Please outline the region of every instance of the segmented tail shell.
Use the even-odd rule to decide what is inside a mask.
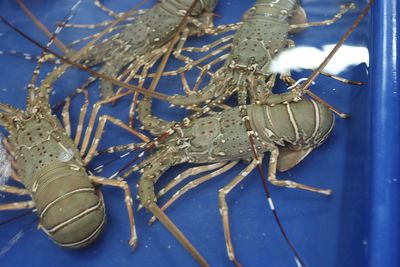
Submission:
[[[95,190],[85,171],[78,165],[70,163],[53,163],[39,170],[35,175],[32,181],[32,197],[36,204],[38,215],[40,219],[40,226],[47,235],[57,244],[63,247],[70,248],[79,248],[84,247],[92,243],[101,233],[105,225],[106,218],[105,211],[105,207],[102,198],[95,194]]]
[[[322,144],[329,136],[333,128],[335,120],[334,114],[323,105],[311,99],[305,98],[298,102],[293,102],[286,104],[281,104],[273,106],[261,105],[253,106],[250,111],[252,120],[252,126],[263,140],[271,140],[280,145],[287,145],[292,149],[303,149],[311,147],[316,147]]]

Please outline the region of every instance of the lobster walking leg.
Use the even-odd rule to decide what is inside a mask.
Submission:
[[[331,18],[323,21],[315,22],[310,22],[299,24],[293,24],[289,26],[289,30],[291,31],[299,29],[304,29],[309,27],[320,26],[328,26],[336,22],[346,13],[351,9],[355,8],[355,4],[353,3],[350,4],[341,6],[340,11]]]
[[[190,182],[180,189],[166,202],[162,208],[162,210],[166,210],[173,203],[184,194],[190,190],[195,188],[199,185],[216,177],[228,171],[235,166],[238,162],[239,161],[232,161],[221,168],[209,174],[205,175]]]
[[[98,114],[99,110],[103,104],[106,104],[118,99],[128,94],[120,94],[102,101],[97,102],[93,107],[93,109],[91,113],[89,122],[87,128],[85,132],[85,136],[82,143],[81,149],[81,153],[85,152],[88,146],[90,137],[92,133],[97,114]],[[128,129],[133,134],[139,138],[145,141],[149,139],[142,134],[133,129],[129,128],[128,126],[121,122],[118,122],[119,126],[124,126],[121,128]],[[105,120],[104,116],[103,118],[99,119]]]
[[[88,150],[87,154],[84,158],[84,162],[85,164],[91,161],[91,160],[94,156],[96,153],[97,148],[103,133],[106,122],[109,121],[115,125],[124,129],[128,131],[136,136],[140,137],[143,141],[148,142],[149,140],[147,137],[142,134],[138,135],[136,134],[137,132],[123,123],[123,122],[118,119],[115,118],[108,115],[104,115],[99,118],[99,124],[92,142],[91,146]]]
[[[210,53],[196,60],[193,60],[188,57],[181,58],[177,57],[186,63],[188,63],[186,65],[178,69],[171,71],[167,71],[163,73],[163,76],[174,76],[184,72],[186,72],[190,70],[194,67],[219,54],[233,47],[233,43],[229,43],[225,45],[224,45]],[[156,74],[149,74],[149,77],[152,77]]]
[[[11,194],[20,195],[30,195],[29,191],[25,189],[12,186],[6,185],[0,185],[0,191],[3,192]]]
[[[134,249],[137,245],[137,235],[135,225],[134,215],[132,207],[133,203],[133,199],[132,199],[130,190],[128,184],[124,181],[118,181],[110,179],[106,179],[99,177],[93,176],[89,176],[89,177],[93,182],[98,184],[111,186],[118,187],[124,190],[125,198],[125,202],[128,213],[131,232],[131,236],[129,242],[130,246]]]
[[[70,136],[71,136],[71,128],[70,117],[69,110],[71,102],[69,98],[67,99],[66,99],[62,113],[63,124],[67,134]]]
[[[99,0],[95,0],[94,3],[94,5],[101,9],[104,12],[111,17],[113,17],[117,19],[121,17],[121,13],[117,13],[112,10],[106,6]]]
[[[258,163],[258,160],[254,160],[243,170],[227,185],[223,188],[219,190],[219,201],[220,213],[222,217],[223,226],[228,256],[231,261],[237,266],[241,266],[241,265],[236,258],[234,251],[232,242],[231,238],[229,221],[228,206],[226,200],[226,195],[244,179],[253,169],[257,167]]]
[[[89,104],[89,100],[87,91],[85,90],[84,89],[83,93],[85,97],[84,103],[80,109],[80,112],[77,127],[75,136],[74,141],[75,145],[77,145],[78,147],[81,138],[83,127],[84,119],[86,115],[87,109]]]
[[[305,190],[322,194],[326,195],[330,195],[331,194],[331,190],[327,189],[322,189],[310,186],[305,185],[289,180],[277,180],[276,175],[277,164],[279,155],[279,150],[280,149],[276,148],[270,152],[270,156],[268,172],[268,181],[272,183],[273,185],[278,186],[290,188],[295,188]]]
[[[161,208],[164,211],[183,195],[189,191],[190,190],[195,188],[201,184],[214,178],[228,171],[235,166],[239,162],[237,161],[233,161],[229,163],[224,163],[224,166],[220,168],[213,172],[196,179],[190,182],[177,191],[176,192]],[[154,222],[156,218],[153,216],[150,220],[149,222],[150,224]]]
[[[223,55],[200,68],[200,73],[196,80],[196,82],[192,89],[191,93],[199,91],[198,90],[198,89],[206,74],[209,74],[210,76],[209,70],[212,66],[217,64],[226,60],[229,56],[228,54],[225,54]]]
[[[181,173],[170,181],[170,182],[159,191],[157,195],[157,199],[161,197],[168,192],[174,187],[186,179],[192,176],[194,176],[200,174],[204,172],[211,171],[222,168],[222,167],[228,163],[225,162],[220,162],[222,163],[218,163],[212,164],[196,167],[191,168]]]
[[[119,13],[117,13],[104,5],[100,0],[95,0],[94,4],[108,15],[117,19],[123,16],[124,13],[123,12]],[[142,14],[146,12],[146,9],[138,9],[131,15],[138,15]],[[138,8],[141,4],[142,5],[147,2],[147,0],[142,0],[137,6]]]
[[[201,47],[190,47],[178,49],[173,53],[175,57],[185,63],[187,63],[187,65],[177,70],[175,70],[175,73],[181,73],[191,69],[195,66],[208,59],[213,56],[215,56],[223,52],[227,49],[232,47],[234,45],[228,44],[223,46],[213,51],[210,54],[203,57],[197,60],[194,60],[189,57],[182,54],[182,51],[195,52],[202,53],[207,52],[215,47],[227,42],[233,39],[235,35],[230,35],[228,36],[222,37],[222,38],[212,43],[205,45]],[[172,74],[174,72],[168,72],[167,74],[171,73]]]
[[[16,173],[14,169],[13,168],[10,175],[11,179],[12,179],[17,182],[22,183],[21,179],[20,178],[17,173]],[[16,164],[14,163],[12,162],[12,164]]]
[[[4,204],[0,204],[0,211],[15,210],[27,209],[31,209],[35,207],[35,205],[33,201],[24,201],[22,202],[17,202]]]

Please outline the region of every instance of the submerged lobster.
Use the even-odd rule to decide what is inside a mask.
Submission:
[[[105,205],[100,191],[96,190],[97,185],[109,185],[118,187],[124,190],[131,231],[130,245],[135,248],[137,239],[132,208],[132,200],[127,182],[121,181],[109,180],[92,175],[84,168],[90,161],[98,146],[101,131],[105,123],[112,117],[102,116],[91,146],[78,148],[83,126],[83,119],[89,103],[87,97],[82,110],[74,141],[70,136],[71,132],[68,109],[69,105],[64,108],[63,115],[64,127],[52,112],[49,103],[49,94],[53,88],[53,84],[67,69],[69,65],[63,65],[50,72],[37,88],[35,85],[41,65],[44,61],[45,52],[39,60],[28,88],[27,110],[21,110],[6,104],[0,103],[0,124],[8,130],[9,135],[5,144],[13,158],[13,164],[17,173],[12,177],[25,186],[26,190],[11,186],[2,186],[0,190],[8,193],[29,195],[32,200],[7,204],[0,204],[0,210],[31,209],[35,208],[40,220],[39,226],[55,243],[63,247],[72,248],[80,248],[93,243],[103,230],[106,222]],[[88,47],[84,47],[71,57],[74,61]],[[50,46],[57,33],[61,30],[62,25],[57,28],[46,48]],[[88,124],[88,128],[93,128],[94,122]],[[90,133],[85,139],[84,143],[89,141]],[[3,22],[10,25],[4,18],[0,17]]]

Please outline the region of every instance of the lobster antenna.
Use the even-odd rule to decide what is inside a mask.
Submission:
[[[63,18],[62,23],[58,26],[56,28],[53,34],[52,32],[50,38],[46,46],[47,50],[52,44],[58,40],[56,36],[57,36],[69,21],[74,17],[76,9],[80,4],[82,0],[78,0],[73,6],[70,10],[68,14]],[[33,99],[35,98],[35,94],[33,90],[35,89],[35,83],[39,74],[41,66],[44,61],[44,57],[46,56],[46,51],[42,51],[42,54],[40,55],[38,60],[30,82],[28,85],[28,98],[31,100],[28,100],[28,106],[29,104],[34,102]],[[30,12],[27,14],[31,14],[33,16],[28,9],[24,6],[22,2],[18,2],[27,10],[24,12]]]
[[[366,16],[375,0],[370,0],[366,6],[361,12],[357,18],[351,26],[331,51],[329,54],[319,66],[317,69],[315,69],[306,82],[301,85],[300,90],[304,91],[308,90],[309,86],[314,82],[317,77],[331,60],[338,50],[344,43],[356,28],[365,16]]]
[[[254,158],[257,162],[257,168],[260,174],[264,190],[265,191],[269,206],[272,213],[275,221],[281,233],[292,252],[298,265],[302,267],[306,266],[300,254],[297,250],[294,245],[289,238],[284,228],[273,203],[272,197],[270,192],[262,165],[262,158],[259,156],[254,139],[254,131],[253,131],[248,118],[246,107],[241,107],[241,111],[249,140],[253,154]]]
[[[49,31],[31,12],[21,0],[16,0],[16,1],[21,8],[26,14],[34,23],[37,27],[41,30],[49,37],[54,40],[55,45],[65,53],[68,49],[58,38],[54,36],[54,34]],[[80,0],[73,6],[72,10],[75,9],[76,6],[80,4],[81,0]],[[66,22],[62,24],[64,25],[67,23]]]
[[[165,100],[168,96],[164,94],[156,92],[151,92],[146,89],[128,84],[103,74],[95,71],[71,60],[47,48],[32,38],[28,35],[17,28],[13,25],[6,19],[2,16],[0,16],[0,20],[23,37],[46,52],[51,54],[59,59],[66,64],[70,65],[86,72],[97,78],[104,79],[109,81],[116,85],[126,88],[134,92],[138,92],[145,95],[158,99]]]
[[[262,182],[267,198],[270,208],[273,214],[275,220],[282,234],[293,253],[295,257],[296,262],[301,266],[306,266],[300,255],[293,244],[290,240],[279,218],[272,200],[271,194],[268,187],[267,182],[264,171],[261,164],[260,158],[258,154],[254,140],[253,132],[251,129],[250,123],[247,119],[245,122],[248,133],[249,141],[250,141],[253,153],[255,159],[258,163],[257,167],[261,176]],[[355,29],[368,12],[374,1],[375,0],[371,0],[363,10],[360,14],[347,32],[343,36],[330,53],[316,70],[312,74],[307,80],[300,88],[305,91],[313,82],[332,58],[337,51],[343,44],[349,36]]]

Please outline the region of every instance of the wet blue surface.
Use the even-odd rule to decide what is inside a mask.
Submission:
[[[374,8],[373,24],[368,16],[345,44],[372,48],[372,68],[368,70],[365,64],[351,67],[339,75],[350,79],[365,81],[368,85],[358,87],[345,85],[325,77],[320,77],[313,88],[314,92],[342,111],[350,113],[352,117],[348,120],[338,119],[333,134],[326,143],[312,153],[300,164],[288,172],[277,174],[281,178],[289,178],[305,184],[332,189],[334,193],[329,197],[296,190],[270,187],[278,213],[289,236],[309,266],[374,266],[396,266],[395,252],[398,247],[397,232],[394,227],[398,221],[398,208],[395,204],[398,199],[398,170],[395,166],[398,161],[398,98],[395,78],[383,80],[388,71],[394,71],[390,58],[389,44],[380,41],[391,33],[385,32],[390,26],[380,22],[389,19],[380,15],[384,7],[390,15],[393,9],[382,3]],[[10,250],[0,257],[0,266],[19,266],[28,264],[32,266],[69,266],[77,264],[84,266],[109,266],[113,264],[121,266],[197,266],[189,255],[160,223],[148,227],[149,214],[143,210],[135,212],[140,245],[134,253],[128,246],[128,221],[121,191],[113,188],[103,188],[109,221],[103,237],[92,247],[78,251],[66,251],[53,244],[45,234],[32,225],[33,214],[0,227],[0,251],[23,228],[25,233]],[[237,257],[244,266],[295,266],[292,254],[281,236],[269,210],[258,173],[254,172],[226,198],[230,209],[231,231]],[[218,190],[228,183],[245,165],[241,164],[236,168],[189,192],[166,212],[198,249],[212,266],[231,266],[226,253],[221,221],[218,209]],[[34,68],[34,63],[10,56],[2,56],[0,60],[0,101],[22,108],[25,104],[26,88]],[[358,7],[334,25],[309,29],[293,37],[297,44],[318,47],[336,42],[354,20],[365,1],[356,1]],[[75,1],[66,0],[62,1],[29,1],[28,6],[50,30],[67,12]],[[2,0],[0,4],[0,14],[8,18],[17,26],[44,43],[47,39],[32,24],[13,0]],[[305,1],[302,3],[311,22],[330,18],[345,1]],[[223,17],[216,19],[216,24],[237,22],[253,1],[222,1],[217,6],[216,13]],[[39,50],[0,24],[0,50],[14,49],[38,54]],[[56,103],[84,81],[87,75],[72,69],[56,85],[55,95],[51,98],[52,103]],[[84,1],[73,22],[78,23],[101,21],[108,18],[89,1]],[[102,140],[101,147],[137,141],[127,133],[112,126],[107,126],[106,137]],[[117,116],[126,121],[129,98],[112,107],[105,107],[101,112]],[[156,113],[167,119],[176,119],[183,116],[182,112],[172,109],[166,110],[167,104],[157,102]],[[65,29],[59,38],[66,43],[90,32],[85,30]],[[176,79],[166,79],[159,91],[170,93],[182,87]],[[82,98],[73,100],[71,117],[73,128],[77,121]],[[163,178],[162,185],[189,166],[183,165],[171,169]],[[121,3],[107,3],[111,7],[122,12],[134,5],[128,1]],[[1,212],[0,222],[16,215],[21,212]],[[188,43],[198,46],[213,38],[201,38]],[[138,177],[136,173],[129,181],[133,194]],[[307,77],[309,71],[292,73],[295,78]],[[122,163],[106,170],[103,175],[112,174]],[[7,195],[1,202],[16,201],[17,197]],[[103,157],[93,161],[91,167],[96,166],[107,159]],[[97,91],[91,91],[92,101],[97,100]],[[42,72],[50,70],[52,65],[47,65]],[[380,38],[370,38],[379,33]],[[384,71],[381,62],[386,62]],[[386,264],[380,265],[382,259]]]

